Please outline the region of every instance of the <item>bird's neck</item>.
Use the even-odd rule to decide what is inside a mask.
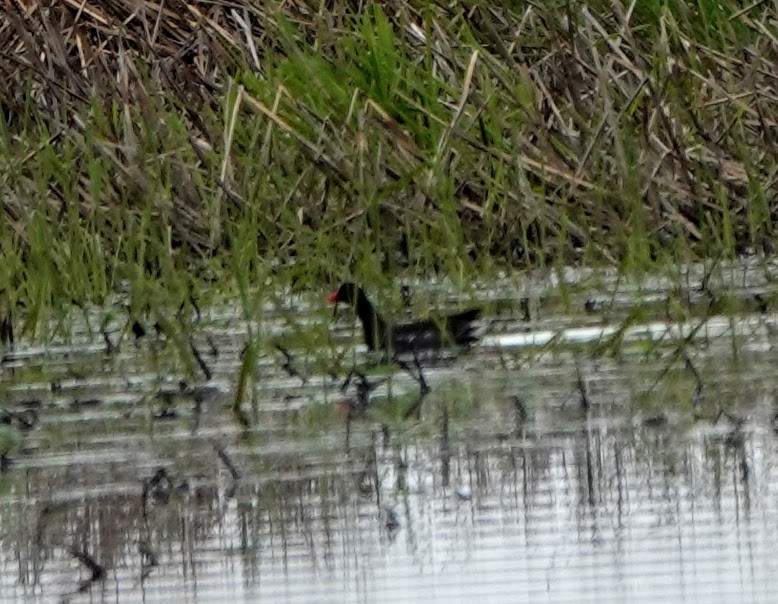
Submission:
[[[360,292],[357,302],[356,309],[357,314],[362,324],[366,344],[369,350],[373,350],[385,346],[386,330],[386,324],[382,317],[377,313],[364,293]]]

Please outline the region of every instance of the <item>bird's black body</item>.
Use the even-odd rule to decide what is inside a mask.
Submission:
[[[360,286],[350,283],[344,283],[329,299],[332,303],[343,302],[353,307],[363,326],[365,343],[369,350],[382,350],[396,354],[434,350],[452,346],[468,346],[478,340],[476,321],[480,316],[481,310],[476,308],[445,316],[438,321],[431,319],[389,326],[375,309]]]

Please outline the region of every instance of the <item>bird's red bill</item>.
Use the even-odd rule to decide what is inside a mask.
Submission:
[[[335,291],[327,298],[328,302],[332,303],[336,303],[338,300],[337,301],[338,295],[338,291]]]

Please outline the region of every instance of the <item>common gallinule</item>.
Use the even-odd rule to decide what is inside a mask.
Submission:
[[[445,316],[438,321],[430,319],[390,326],[375,309],[362,288],[352,283],[344,283],[327,299],[332,303],[343,302],[353,307],[362,324],[365,342],[369,350],[383,350],[391,354],[414,353],[440,349],[447,346],[466,347],[479,339],[475,322],[481,314],[481,310],[476,308]]]

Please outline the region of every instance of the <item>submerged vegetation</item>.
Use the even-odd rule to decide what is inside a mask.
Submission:
[[[0,16],[0,107],[0,178],[3,204],[0,231],[0,276],[5,306],[25,305],[26,327],[33,333],[46,313],[71,304],[102,304],[121,286],[130,288],[130,315],[154,314],[154,321],[210,291],[241,295],[248,317],[258,316],[257,289],[317,287],[349,277],[379,286],[398,275],[442,274],[458,279],[506,268],[606,265],[628,271],[660,270],[703,257],[729,257],[747,251],[771,251],[776,219],[778,14],[774,3],[666,2],[437,3],[408,0],[373,2],[134,2],[14,2]]]

